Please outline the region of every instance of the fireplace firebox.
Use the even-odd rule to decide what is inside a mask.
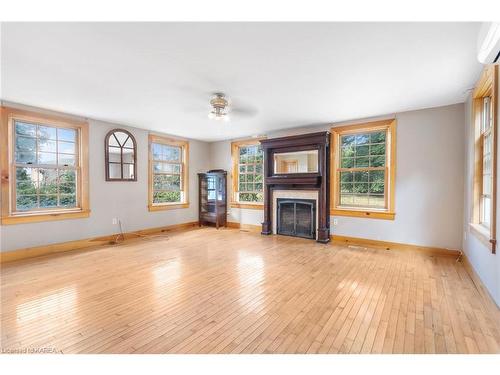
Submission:
[[[277,234],[314,239],[316,238],[316,201],[307,199],[297,199],[277,198]]]

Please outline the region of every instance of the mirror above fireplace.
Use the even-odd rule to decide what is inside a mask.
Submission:
[[[282,174],[305,173],[318,173],[318,152],[317,148],[312,150],[277,153],[274,154],[274,174]]]

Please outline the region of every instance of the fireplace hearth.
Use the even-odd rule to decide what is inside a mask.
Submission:
[[[316,200],[297,199],[277,198],[277,234],[314,239],[316,238]]]

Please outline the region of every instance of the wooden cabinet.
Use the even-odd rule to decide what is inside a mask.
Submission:
[[[211,170],[205,173],[198,173],[199,179],[199,225],[215,225],[217,229],[218,227],[227,225],[227,172],[223,170]]]

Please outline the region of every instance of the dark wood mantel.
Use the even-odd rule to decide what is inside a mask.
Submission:
[[[317,242],[326,243],[330,241],[330,223],[329,206],[330,178],[329,174],[330,166],[330,132],[319,132],[307,134],[260,140],[262,145],[265,157],[264,168],[264,220],[262,224],[262,235],[268,235],[272,234],[273,197],[273,190],[313,190],[318,191],[318,215],[317,232],[318,230]],[[274,174],[274,153],[305,151],[308,150],[318,150],[318,173],[306,173]]]

